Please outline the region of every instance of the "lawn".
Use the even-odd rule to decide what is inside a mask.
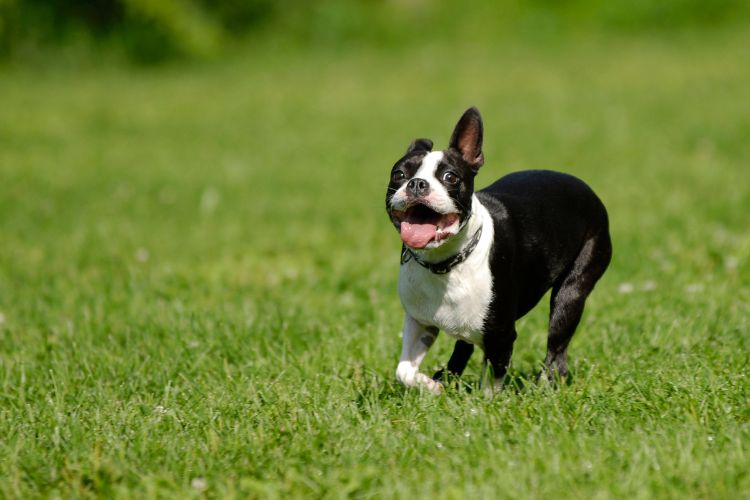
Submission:
[[[583,37],[556,43],[427,43],[401,49],[257,50],[219,62],[140,69],[115,66],[4,70],[0,84],[0,497],[245,497],[734,498],[750,496],[750,70],[747,60],[750,32],[737,30],[645,38]],[[484,114],[486,163],[477,180],[481,186],[512,170],[550,167],[582,177],[596,190],[609,209],[614,246],[614,261],[593,294],[570,350],[571,381],[555,389],[534,382],[545,353],[546,302],[521,321],[507,389],[493,399],[455,388],[438,397],[402,388],[393,377],[400,348],[401,309],[396,289],[400,241],[385,215],[384,199],[389,169],[413,138],[427,136],[443,148],[462,110],[476,104]],[[453,342],[440,337],[423,365],[428,373],[447,361]],[[475,355],[463,378],[470,386],[479,380],[480,356]]]

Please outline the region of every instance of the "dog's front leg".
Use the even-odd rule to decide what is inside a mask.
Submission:
[[[402,351],[396,372],[397,379],[406,386],[424,386],[437,395],[443,391],[443,385],[424,374],[419,372],[419,366],[438,335],[438,328],[422,325],[406,313],[402,336]]]

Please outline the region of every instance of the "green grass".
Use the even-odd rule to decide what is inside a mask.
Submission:
[[[750,65],[745,63],[750,32],[647,39],[583,39],[559,45],[430,44],[399,50],[259,51],[217,64],[146,71],[107,68],[76,71],[13,70],[0,80],[0,496],[389,497],[735,498],[750,495],[750,285],[750,174]],[[396,286],[400,242],[385,216],[383,201],[389,168],[414,137],[429,136],[442,148],[460,113],[474,103],[486,118],[486,161],[477,183],[481,186],[514,169],[556,168],[582,177],[594,187],[609,208],[615,252],[611,267],[594,292],[570,350],[572,382],[555,390],[532,382],[545,353],[546,303],[521,321],[508,389],[492,400],[461,391],[438,397],[403,388],[394,380],[401,316]],[[423,365],[428,373],[447,360],[453,342],[441,337]],[[475,355],[463,379],[476,384],[481,360]]]

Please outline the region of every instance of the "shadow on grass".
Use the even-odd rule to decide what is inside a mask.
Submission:
[[[385,380],[382,376],[373,376],[368,383],[361,384],[356,390],[354,401],[360,412],[368,412],[384,403],[392,406],[399,407],[406,403],[413,397],[417,397],[421,394],[431,394],[426,389],[412,388],[404,386],[394,381]],[[569,386],[573,384],[574,375],[569,373],[567,377],[556,377],[551,381],[546,378],[545,372],[541,369],[535,370],[511,370],[506,377],[502,392],[522,395],[530,391],[546,388],[557,391],[561,385]],[[480,376],[468,376],[458,377],[446,374],[441,381],[445,389],[445,395],[456,396],[467,394],[480,394]]]
[[[506,376],[503,386],[503,391],[511,391],[517,394],[523,393],[527,390],[533,388],[548,387],[552,389],[556,389],[563,385],[568,386],[572,385],[575,377],[571,372],[565,377],[561,377],[557,374],[551,380],[547,378],[546,371],[542,368],[531,370],[510,370]],[[449,392],[468,393],[477,392],[481,391],[480,384],[481,377],[458,377],[446,374],[441,381]]]

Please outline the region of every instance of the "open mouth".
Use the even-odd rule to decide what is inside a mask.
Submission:
[[[409,247],[419,249],[424,248],[432,241],[439,242],[455,233],[447,230],[459,221],[459,214],[455,213],[442,214],[423,204],[417,204],[409,207],[402,211],[396,210],[391,210],[391,218],[395,226],[399,229],[402,241]]]

